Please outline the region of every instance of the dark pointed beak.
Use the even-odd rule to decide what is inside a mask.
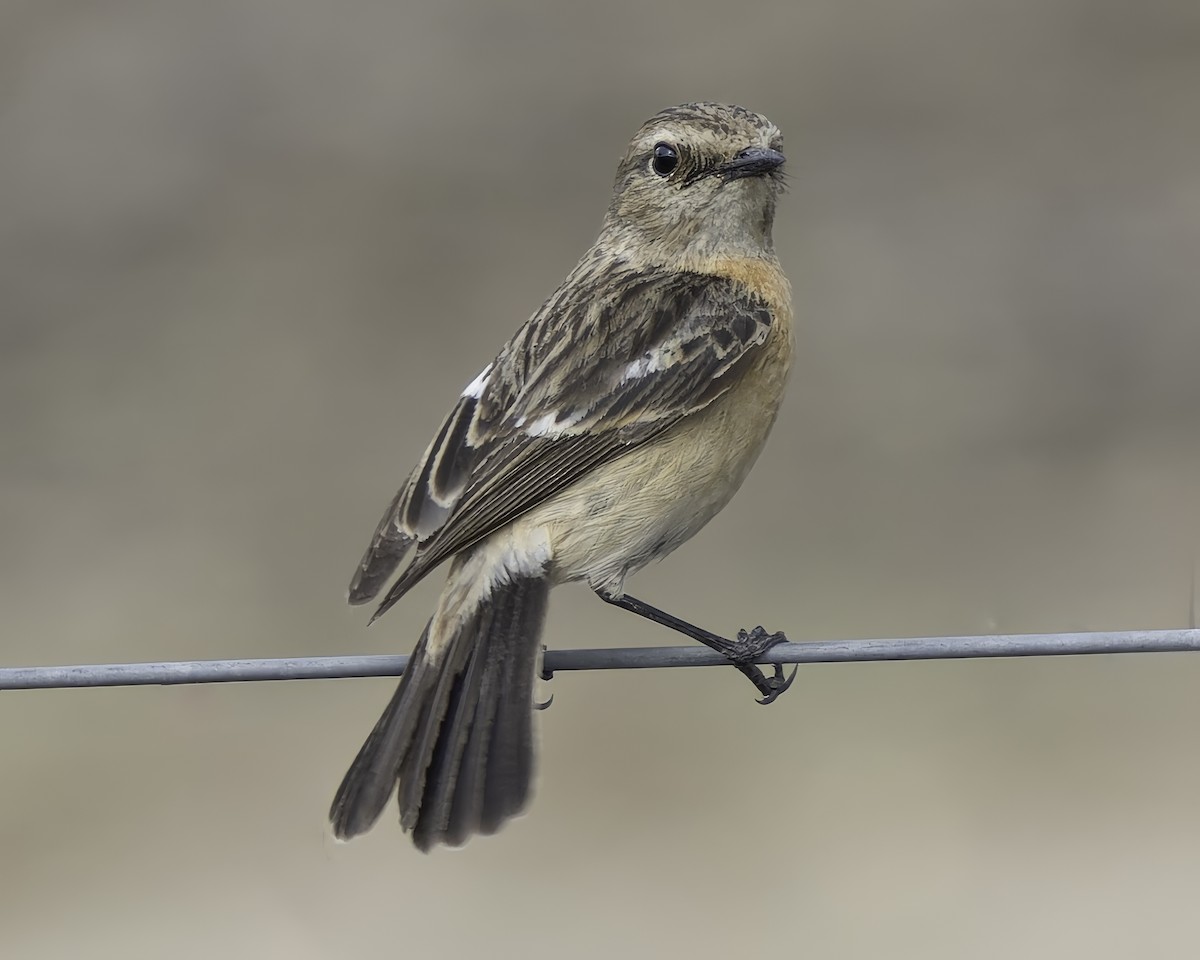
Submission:
[[[786,159],[782,153],[772,149],[760,147],[750,147],[741,151],[731,160],[717,167],[714,172],[727,181],[768,174],[782,166]]]

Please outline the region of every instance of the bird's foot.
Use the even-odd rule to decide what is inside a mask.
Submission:
[[[773,676],[766,677],[755,663],[766,652],[778,644],[788,642],[785,634],[781,632],[770,634],[760,625],[749,631],[739,630],[736,642],[730,644],[724,652],[728,659],[735,665],[751,680],[762,695],[758,702],[765,705],[773,702],[792,685],[799,668],[795,666],[790,675],[786,675],[781,664],[773,664]]]

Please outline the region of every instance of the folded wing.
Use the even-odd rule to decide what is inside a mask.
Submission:
[[[632,271],[606,276],[605,294],[583,303],[568,300],[568,291],[587,286],[570,278],[464,391],[411,476],[387,510],[350,586],[350,602],[362,603],[377,595],[415,543],[417,552],[376,611],[377,618],[438,563],[472,544],[554,495],[593,469],[650,440],[723,394],[751,366],[747,361],[766,340],[773,317],[766,303],[729,279],[705,275]]]

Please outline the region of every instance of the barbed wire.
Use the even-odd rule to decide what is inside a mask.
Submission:
[[[792,642],[774,646],[757,661],[761,664],[795,664],[1089,655],[1131,653],[1200,652],[1200,629],[1141,631],[967,636]],[[0,690],[183,684],[399,676],[407,664],[408,656],[337,656],[259,659],[237,659],[0,668]],[[547,675],[564,671],[663,668],[730,665],[721,654],[699,646],[680,645],[654,648],[564,649],[546,650],[543,663]]]

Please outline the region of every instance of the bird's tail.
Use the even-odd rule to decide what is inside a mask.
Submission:
[[[426,626],[395,694],[356,757],[338,789],[330,813],[334,834],[345,840],[369,829],[381,814],[398,783],[400,821],[419,849],[427,850],[438,844],[460,845],[475,833],[492,833],[524,808],[530,796],[533,772],[533,686],[550,584],[545,576],[508,575],[476,601],[472,612],[436,623],[442,611]],[[447,589],[451,589],[457,572],[452,568]],[[431,632],[437,639],[435,652],[430,650]]]

